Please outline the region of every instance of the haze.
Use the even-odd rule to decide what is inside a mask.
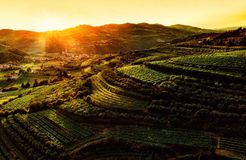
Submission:
[[[51,0],[8,0],[10,1],[0,0],[0,28],[23,29],[29,30],[42,31],[58,29],[62,29],[75,26],[82,24],[97,25],[101,25],[111,23],[124,23],[128,22],[133,23],[147,22],[148,23],[157,23],[165,25],[180,24],[192,25],[204,28],[220,28],[234,26],[241,26],[246,25],[246,1],[244,0],[185,0],[128,0]]]

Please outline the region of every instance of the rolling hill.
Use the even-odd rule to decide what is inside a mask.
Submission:
[[[229,159],[240,160],[245,159],[246,149],[246,85],[246,50],[239,47],[223,46],[215,47],[217,44],[195,46],[195,42],[203,38],[209,37],[225,39],[234,39],[237,43],[238,37],[244,36],[244,30],[221,33],[208,33],[192,36],[179,42],[161,45],[149,49],[129,52],[122,54],[107,54],[105,47],[107,43],[101,44],[101,48],[92,48],[90,53],[100,53],[104,51],[104,55],[98,54],[81,59],[69,55],[51,54],[31,54],[34,56],[45,55],[44,59],[32,64],[24,64],[36,72],[20,74],[19,79],[3,82],[10,86],[16,86],[18,90],[0,92],[0,159],[58,159],[87,160],[98,159],[102,160],[111,159],[119,160],[123,159],[184,160],[214,160]],[[136,40],[136,43],[146,43],[140,39],[146,36],[151,39],[156,35],[163,36],[169,32],[167,40],[173,39],[171,33],[180,33],[180,37],[193,33],[167,28],[159,25],[137,24],[126,24],[124,25],[108,25],[99,27],[83,26],[55,32],[37,33],[45,37],[50,37],[49,42],[54,45],[46,46],[48,50],[65,49],[70,45],[70,51],[81,53],[89,49],[92,42],[100,43],[111,39],[113,34],[119,43],[112,43],[113,47],[110,51],[116,50],[124,41],[131,50],[139,44],[128,44],[130,40]],[[66,57],[72,58],[68,63],[60,63],[66,61]],[[2,45],[3,50],[8,51],[8,46]],[[45,63],[49,63],[51,67],[45,67]]]
[[[0,65],[1,63],[12,62],[19,62],[23,61],[24,57],[24,56],[28,55],[26,53],[18,49],[14,48],[4,45],[0,44],[0,55],[1,59],[0,60]]]
[[[60,50],[69,52],[78,53],[94,54],[95,53],[103,54],[104,53],[115,53],[136,50],[141,50],[153,47],[161,43],[165,43],[178,38],[186,38],[184,37],[195,35],[199,33],[207,32],[207,30],[199,29],[187,29],[187,27],[168,27],[158,24],[149,24],[145,23],[135,24],[128,23],[124,24],[110,24],[102,26],[93,27],[88,25],[82,25],[72,28],[67,29],[60,31],[37,32],[27,31],[4,30],[0,30],[0,42],[17,48],[30,53],[43,52],[47,47],[47,42],[51,41],[53,46],[48,46],[48,48],[52,48],[50,52],[55,52]],[[55,49],[59,42],[59,49]]]
[[[168,27],[181,30],[184,30],[188,32],[199,33],[207,33],[216,32],[216,30],[206,29],[204,29],[196,27],[191,26],[187,25],[177,24],[176,25],[172,25]]]
[[[237,47],[241,47],[246,46],[246,29],[241,27],[235,30],[232,30],[224,32],[212,33],[204,33],[186,38],[178,40],[172,41],[175,43],[180,45],[193,46],[216,46],[220,46],[230,47],[232,46]]]

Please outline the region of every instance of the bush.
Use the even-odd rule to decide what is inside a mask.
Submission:
[[[36,78],[34,81],[33,87],[37,87],[38,86],[38,82]]]
[[[61,78],[55,78],[51,80],[50,83],[54,83],[62,80]]]
[[[41,110],[41,109],[43,106],[42,102],[36,101],[32,102],[31,102],[30,106],[30,110],[29,111],[31,112]]]
[[[29,88],[30,87],[30,83],[28,81],[26,84],[24,83],[21,84],[21,88]]]
[[[48,85],[49,83],[49,81],[47,80],[42,80],[39,82],[35,79],[33,86],[34,87],[43,86],[44,85]],[[53,83],[58,81],[61,79],[54,79],[50,82]]]

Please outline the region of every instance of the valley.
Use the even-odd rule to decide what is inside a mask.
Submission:
[[[246,52],[245,44],[241,43],[245,38],[246,32],[243,28],[228,32],[221,32],[178,25],[169,27],[142,23],[138,24],[108,25],[99,27],[81,26],[51,33],[20,31],[26,34],[13,31],[0,31],[0,52],[6,55],[0,62],[0,159],[41,159],[82,159],[89,160],[96,159],[100,160],[127,159],[160,160],[164,159],[171,160],[243,160],[246,156]],[[18,38],[13,40],[10,35]],[[43,46],[37,44],[42,42]],[[12,54],[16,57],[12,59]]]

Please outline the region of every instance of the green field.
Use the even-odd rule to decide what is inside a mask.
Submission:
[[[133,92],[129,92],[112,85],[108,84],[100,75],[96,75],[98,76],[93,77],[92,82],[93,82],[94,90],[95,90],[93,94],[90,97],[94,103],[95,105],[104,107],[110,109],[114,109],[133,110],[131,111],[138,110],[142,110],[148,105],[148,101],[144,101],[140,99],[134,98],[140,96],[141,97],[142,96],[138,94]]]
[[[218,67],[237,68],[241,69],[245,69],[246,67],[246,50],[241,50],[243,51],[238,51],[222,53],[219,53],[211,55],[209,54],[210,55],[188,56],[180,57],[171,59],[170,61],[174,63],[187,65],[191,64],[192,65]]]
[[[159,83],[168,79],[169,77],[169,75],[167,74],[161,73],[151,69],[145,67],[140,65],[136,65],[134,66],[128,66],[121,68],[118,69],[118,71],[132,78],[138,79],[142,81],[147,83],[151,83],[156,84],[154,83]]]

